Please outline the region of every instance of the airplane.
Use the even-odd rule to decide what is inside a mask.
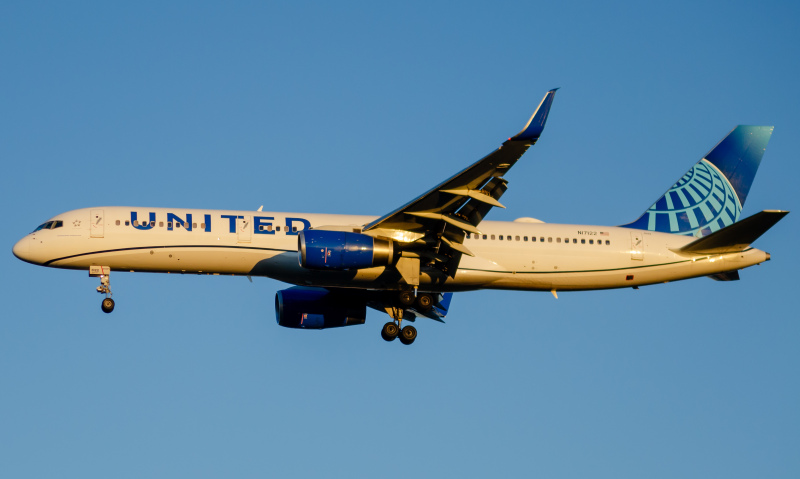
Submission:
[[[23,261],[48,267],[84,270],[101,279],[97,291],[105,295],[100,308],[107,314],[115,308],[110,287],[110,271],[146,272],[267,277],[294,285],[275,294],[276,323],[287,328],[320,329],[365,324],[367,307],[387,313],[392,319],[380,329],[383,340],[412,344],[418,333],[409,323],[423,317],[444,322],[454,292],[491,289],[551,292],[557,299],[557,292],[637,287],[704,276],[723,281],[739,280],[739,270],[770,260],[769,254],[750,245],[789,212],[769,209],[739,221],[740,214],[774,127],[737,125],[634,222],[616,226],[549,224],[533,218],[520,218],[512,222],[483,221],[492,208],[506,208],[499,201],[509,185],[504,175],[541,136],[557,89],[548,90],[524,128],[488,155],[404,205],[381,217],[256,211],[134,207],[94,207],[64,212],[46,221],[14,245],[13,254]]]

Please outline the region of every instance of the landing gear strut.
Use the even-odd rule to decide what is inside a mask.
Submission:
[[[92,266],[90,269],[90,276],[99,276],[101,284],[96,290],[99,293],[107,295],[102,301],[101,308],[104,313],[110,313],[114,310],[115,302],[111,297],[112,293],[110,289],[110,268],[101,266]]]

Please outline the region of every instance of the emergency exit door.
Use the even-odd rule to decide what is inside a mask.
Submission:
[[[247,216],[242,217],[237,217],[237,227],[238,243],[251,243],[251,238],[252,224],[251,217]]]
[[[643,236],[642,232],[638,231],[631,231],[631,260],[643,260],[644,246]]]
[[[102,209],[93,209],[90,213],[91,216],[90,221],[90,237],[100,238],[104,237],[104,217]]]

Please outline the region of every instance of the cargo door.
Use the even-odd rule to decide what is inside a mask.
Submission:
[[[100,238],[104,237],[104,217],[102,209],[93,209],[90,213],[91,216],[90,221],[90,236],[96,238]]]
[[[639,231],[631,231],[631,260],[643,260],[644,247],[643,236],[643,232]]]
[[[237,217],[237,225],[238,243],[250,243],[251,241],[252,222],[250,216]]]

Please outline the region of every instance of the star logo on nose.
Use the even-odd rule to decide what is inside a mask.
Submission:
[[[80,226],[81,222],[80,220],[76,220],[73,222],[73,226],[78,227]]]

